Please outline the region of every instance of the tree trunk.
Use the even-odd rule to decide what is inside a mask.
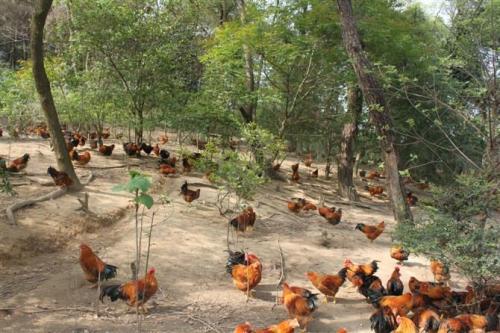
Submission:
[[[249,102],[244,105],[240,106],[239,110],[246,124],[254,121],[254,118],[257,104],[254,95],[256,89],[253,65],[253,56],[251,51],[248,45],[244,44],[243,49],[245,64],[246,86],[248,94],[252,95]],[[240,18],[242,25],[246,24],[246,7],[245,0],[240,0],[238,1],[240,8]]]
[[[353,147],[356,137],[358,129],[358,120],[362,110],[362,94],[360,88],[357,86],[351,86],[348,90],[348,100],[347,105],[348,111],[351,116],[351,121],[345,124],[342,133],[338,163],[338,189],[340,195],[353,201],[360,201],[353,182],[353,176],[354,154]]]
[[[351,2],[350,0],[337,0],[342,26],[342,37],[347,53],[350,58],[362,92],[369,109],[371,117],[371,121],[375,124],[380,139],[380,143],[385,163],[385,168],[387,179],[388,193],[392,206],[393,213],[396,221],[400,223],[406,220],[412,221],[412,215],[406,202],[403,187],[400,179],[398,167],[399,158],[397,149],[395,145],[395,136],[392,130],[393,126],[388,107],[385,101],[383,90],[380,84],[374,75],[369,61],[363,51],[355,20],[353,16]]]
[[[47,16],[52,4],[52,0],[36,0],[31,25],[31,48],[33,67],[33,74],[42,109],[44,113],[53,145],[59,170],[65,171],[73,181],[72,188],[77,189],[82,187],[75,172],[66,147],[66,143],[63,135],[55,105],[51,91],[50,83],[45,70],[44,63],[44,55],[43,46],[44,28]]]

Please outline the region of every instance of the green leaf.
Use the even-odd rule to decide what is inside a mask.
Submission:
[[[128,184],[128,188],[130,192],[132,192],[136,190],[140,190],[142,192],[147,192],[151,186],[152,185],[150,181],[147,177],[138,174],[131,179]]]
[[[149,209],[153,206],[154,202],[153,198],[150,195],[143,193],[137,197],[136,202],[143,205]]]

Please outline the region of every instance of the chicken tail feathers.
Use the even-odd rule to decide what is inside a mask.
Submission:
[[[371,289],[367,289],[366,292],[366,296],[368,300],[374,307],[378,307],[379,305],[380,300],[384,297],[384,293],[380,291]]]
[[[231,252],[226,262],[226,272],[230,274],[232,273],[233,266],[240,264],[243,265],[247,265],[247,262],[245,258],[245,253],[243,252],[238,251],[234,252]]]
[[[107,280],[116,277],[117,273],[117,267],[112,265],[106,264],[104,270],[103,275],[103,279]]]
[[[113,302],[119,299],[125,299],[122,293],[122,290],[121,285],[111,285],[103,288],[100,294],[99,299],[102,303],[105,296],[109,297],[112,302]]]
[[[392,332],[397,326],[396,319],[389,308],[382,308],[373,313],[370,318],[371,326],[372,330],[378,333]]]

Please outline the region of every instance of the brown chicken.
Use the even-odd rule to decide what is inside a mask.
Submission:
[[[156,144],[153,148],[153,153],[158,157],[160,154],[160,148],[158,144]]]
[[[73,150],[71,155],[72,157],[72,159],[74,162],[75,160],[78,165],[85,165],[89,163],[91,159],[91,155],[90,152],[86,151],[80,154],[75,150]]]
[[[411,293],[406,293],[399,296],[386,296],[382,297],[378,303],[382,307],[389,307],[395,315],[405,316],[415,307],[415,308],[420,304],[415,304],[413,296]]]
[[[337,333],[348,333],[348,331],[344,328],[339,328],[341,329],[337,330]]]
[[[315,169],[311,174],[312,177],[314,178],[318,178],[319,173],[319,169]]]
[[[447,265],[438,260],[431,260],[430,263],[430,268],[436,282],[440,282],[447,284],[451,278],[449,269]]]
[[[329,207],[320,207],[318,210],[319,214],[327,220],[330,224],[335,225],[339,224],[341,222],[342,214],[342,210],[340,207],[337,211],[335,207],[327,208]]]
[[[398,325],[397,329],[392,332],[396,333],[418,333],[417,327],[416,326],[412,320],[406,317],[397,317],[396,322],[397,320]]]
[[[120,285],[112,285],[104,287],[100,295],[99,299],[103,302],[104,297],[107,296],[114,302],[118,299],[124,300],[131,307],[140,307],[144,313],[148,313],[145,307],[145,303],[157,292],[158,284],[155,275],[155,268],[150,268],[144,278],[138,280],[130,281]]]
[[[453,318],[448,319],[442,322],[439,328],[438,333],[452,333],[475,332],[480,332],[491,331],[496,329],[496,327],[491,327],[490,322],[486,316],[479,315],[473,314],[463,314]]]
[[[300,176],[298,171],[299,167],[299,163],[297,163],[291,166],[292,170],[292,173],[291,180],[297,182],[300,180]]]
[[[246,293],[247,298],[247,302],[251,291],[260,283],[262,276],[262,265],[259,259],[255,254],[251,253],[244,253],[244,261],[240,263],[231,261],[231,254],[228,260],[228,264],[227,266],[231,267],[231,275],[233,280],[233,284],[241,291]]]
[[[375,171],[370,171],[366,177],[366,178],[371,180],[381,178],[381,176],[379,172]]]
[[[246,209],[241,212],[238,216],[234,218],[229,222],[235,229],[236,230],[241,232],[250,231],[252,230],[256,220],[256,215],[252,207],[247,207]]]
[[[391,276],[387,282],[387,291],[388,295],[391,295],[398,296],[403,294],[404,287],[403,283],[400,278],[401,278],[400,269],[399,267],[395,267],[395,268]]]
[[[12,172],[19,172],[26,168],[28,164],[29,158],[30,160],[30,155],[26,153],[21,157],[16,159],[10,162],[9,166],[7,167],[7,171]]]
[[[451,299],[452,294],[450,288],[446,286],[442,285],[433,285],[423,282],[425,283],[420,283],[416,285],[415,290],[419,293],[428,297],[433,300],[450,299]]]
[[[348,258],[344,260],[344,267],[348,269],[347,274],[347,278],[352,282],[351,280],[353,276],[357,274],[361,274],[362,276],[367,277],[371,276],[377,272],[378,268],[378,261],[374,259],[371,263],[358,265],[355,264]]]
[[[385,228],[385,222],[383,221],[376,225],[366,225],[362,223],[357,224],[355,228],[355,230],[359,230],[364,233],[367,238],[372,242],[382,234]]]
[[[410,207],[415,206],[417,205],[418,199],[412,192],[408,192],[406,196],[406,201],[407,203]]]
[[[250,323],[246,322],[247,323],[240,324],[236,326],[234,332],[232,333],[255,333]]]
[[[80,265],[85,275],[85,279],[90,282],[96,283],[100,277],[100,281],[111,279],[116,277],[118,267],[104,263],[92,250],[89,246],[85,244],[80,244],[80,257],[79,259]]]
[[[432,333],[436,333],[439,328],[440,322],[440,317],[434,310],[426,308],[416,310],[412,319],[415,324],[418,328],[420,332]]]
[[[158,141],[161,143],[159,144],[166,145],[164,144],[168,143],[169,140],[167,135],[165,134],[163,134],[159,136]]]
[[[68,174],[62,171],[59,171],[54,168],[50,166],[47,171],[48,175],[50,175],[56,185],[56,186],[65,187],[70,187],[73,183],[72,179],[68,176]]]
[[[103,144],[100,144],[98,149],[99,153],[100,153],[105,156],[111,156],[113,151],[115,147],[115,145],[113,144],[108,146]]]
[[[307,204],[307,200],[304,198],[291,198],[293,199],[287,202],[288,208],[291,211],[295,213],[299,213],[305,206]]]
[[[182,194],[185,201],[189,203],[199,198],[200,196],[200,189],[198,189],[195,191],[188,189],[188,184],[186,180],[183,185],[181,187],[181,194]]]
[[[316,294],[311,293],[310,291],[304,288],[289,286],[286,282],[283,285],[283,303],[288,312],[290,317],[297,319],[301,327],[306,331],[308,325],[312,319],[312,314],[318,307]]]
[[[392,246],[390,252],[391,258],[392,258],[398,261],[402,265],[404,260],[405,261],[409,259],[408,258],[410,254],[410,252],[405,250],[400,246]]]
[[[278,323],[280,324],[270,326],[264,329],[259,329],[254,332],[256,333],[294,333],[296,328],[300,327],[300,325],[297,319],[289,319]]]
[[[365,186],[365,190],[367,190],[370,194],[371,196],[380,195],[384,192],[384,191],[383,187],[379,186]]]
[[[325,304],[331,299],[333,299],[333,303],[336,303],[336,295],[341,286],[343,285],[346,279],[347,269],[348,268],[344,268],[339,271],[337,275],[325,275],[314,272],[309,272],[306,274],[308,278],[311,282],[325,297]]]
[[[302,210],[307,212],[308,211],[313,210],[317,210],[317,206],[310,202],[306,202],[306,203],[303,208]]]
[[[190,173],[192,169],[192,166],[190,162],[188,157],[183,157],[182,159],[183,173]]]
[[[110,135],[111,135],[110,130],[109,128],[105,128],[102,132],[101,135],[103,139],[109,139]]]
[[[141,147],[135,143],[129,142],[130,143],[125,143],[123,144],[123,148],[126,154],[130,157],[134,156],[139,157],[140,155]]]
[[[304,159],[304,163],[307,167],[311,167],[313,162],[313,159],[312,154],[308,153]]]
[[[160,169],[160,173],[164,175],[172,175],[177,173],[175,172],[177,172],[175,168],[167,164],[161,164],[159,168]]]

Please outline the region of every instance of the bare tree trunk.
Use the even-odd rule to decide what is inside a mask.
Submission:
[[[338,189],[340,195],[353,201],[358,201],[359,198],[353,183],[353,176],[354,154],[353,147],[356,137],[358,129],[358,122],[362,109],[363,96],[359,87],[357,86],[352,86],[348,88],[348,100],[347,105],[348,111],[351,116],[351,121],[345,124],[342,133],[338,163]]]
[[[253,95],[256,89],[253,65],[253,56],[251,51],[247,44],[243,44],[243,50],[245,62],[246,87],[248,93]],[[240,106],[239,110],[246,124],[253,121],[255,114],[257,105],[256,100],[254,96],[252,96],[249,102],[244,105]],[[242,24],[246,24],[246,7],[245,0],[240,0],[238,1],[240,8],[240,19]]]
[[[67,150],[65,140],[61,128],[53,97],[51,91],[50,83],[47,76],[44,65],[44,55],[43,46],[44,28],[47,16],[52,4],[52,0],[37,0],[35,3],[35,10],[32,18],[31,27],[31,49],[33,65],[33,74],[42,109],[46,118],[57,161],[59,170],[65,171],[73,181],[72,188],[77,189],[81,188],[81,184],[75,172]]]
[[[399,158],[397,149],[395,145],[395,136],[392,130],[393,126],[388,106],[385,101],[383,90],[380,84],[371,71],[371,64],[363,51],[355,20],[353,16],[351,2],[350,0],[337,0],[342,26],[342,36],[347,53],[350,58],[365,100],[370,111],[371,120],[375,125],[380,139],[380,143],[385,163],[389,198],[391,202],[394,216],[397,222],[401,223],[407,220],[412,221],[412,215],[406,202],[402,185],[399,174],[398,166]]]

